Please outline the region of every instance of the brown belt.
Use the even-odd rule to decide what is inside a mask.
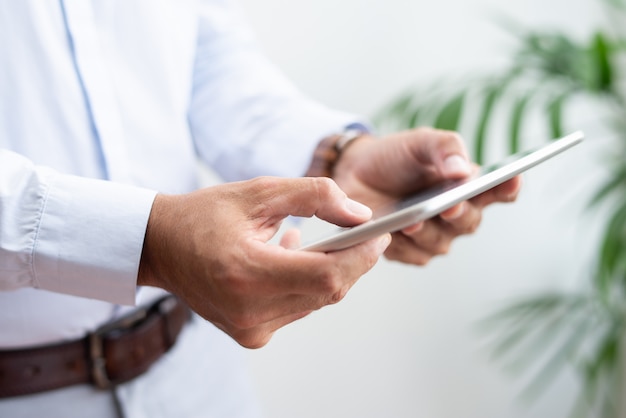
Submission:
[[[140,310],[104,326],[82,339],[59,344],[25,349],[7,350],[0,350],[0,398],[32,394],[78,384],[88,383],[102,389],[106,389],[134,378],[146,371],[152,364],[174,344],[185,323],[191,317],[189,309],[174,296],[166,296],[149,307]]]

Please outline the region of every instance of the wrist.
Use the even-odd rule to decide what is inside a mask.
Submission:
[[[341,133],[331,135],[321,140],[315,150],[309,167],[305,175],[308,177],[329,177],[333,178],[335,173],[336,168],[346,151],[355,142],[364,136],[368,136],[368,132],[360,129],[347,129]]]
[[[165,288],[164,283],[160,283],[158,269],[155,263],[158,260],[159,248],[164,243],[163,228],[164,219],[167,215],[167,209],[163,206],[167,206],[168,196],[158,194],[155,198],[146,229],[140,261],[137,282],[137,286],[152,286]]]

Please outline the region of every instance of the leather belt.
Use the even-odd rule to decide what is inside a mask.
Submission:
[[[142,374],[162,355],[170,349],[187,321],[191,318],[190,311],[180,300],[173,296],[166,296],[150,306],[107,324],[82,339],[58,344],[24,349],[0,350],[0,398],[24,395],[47,391],[73,385],[88,383],[102,389],[107,389],[130,380]]]

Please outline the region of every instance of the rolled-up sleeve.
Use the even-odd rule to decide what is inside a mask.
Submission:
[[[136,280],[146,226],[156,192],[151,190],[104,181],[60,174],[52,170],[34,165],[30,160],[10,151],[0,150],[0,290],[9,290],[30,287],[123,304],[135,304]]]

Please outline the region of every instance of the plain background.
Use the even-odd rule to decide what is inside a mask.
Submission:
[[[266,348],[247,352],[265,411],[270,418],[368,417],[489,418],[566,417],[577,390],[575,379],[566,373],[542,396],[531,404],[518,397],[526,377],[507,372],[489,357],[489,348],[476,322],[516,297],[550,289],[577,289],[588,279],[601,226],[600,217],[584,208],[603,172],[600,162],[603,139],[584,104],[566,120],[571,129],[585,129],[591,138],[577,149],[525,175],[523,191],[515,205],[498,205],[487,209],[479,232],[457,240],[448,256],[438,258],[424,268],[406,266],[383,260],[355,286],[342,303],[324,309],[279,331]],[[304,92],[333,107],[371,116],[402,89],[414,84],[426,87],[438,79],[496,70],[505,66],[514,40],[497,22],[500,15],[508,16],[527,26],[566,30],[582,37],[603,21],[597,1],[587,0],[440,0],[436,2],[397,0],[242,0],[243,7],[266,52]],[[318,227],[313,221],[303,223],[304,235],[315,233]]]

